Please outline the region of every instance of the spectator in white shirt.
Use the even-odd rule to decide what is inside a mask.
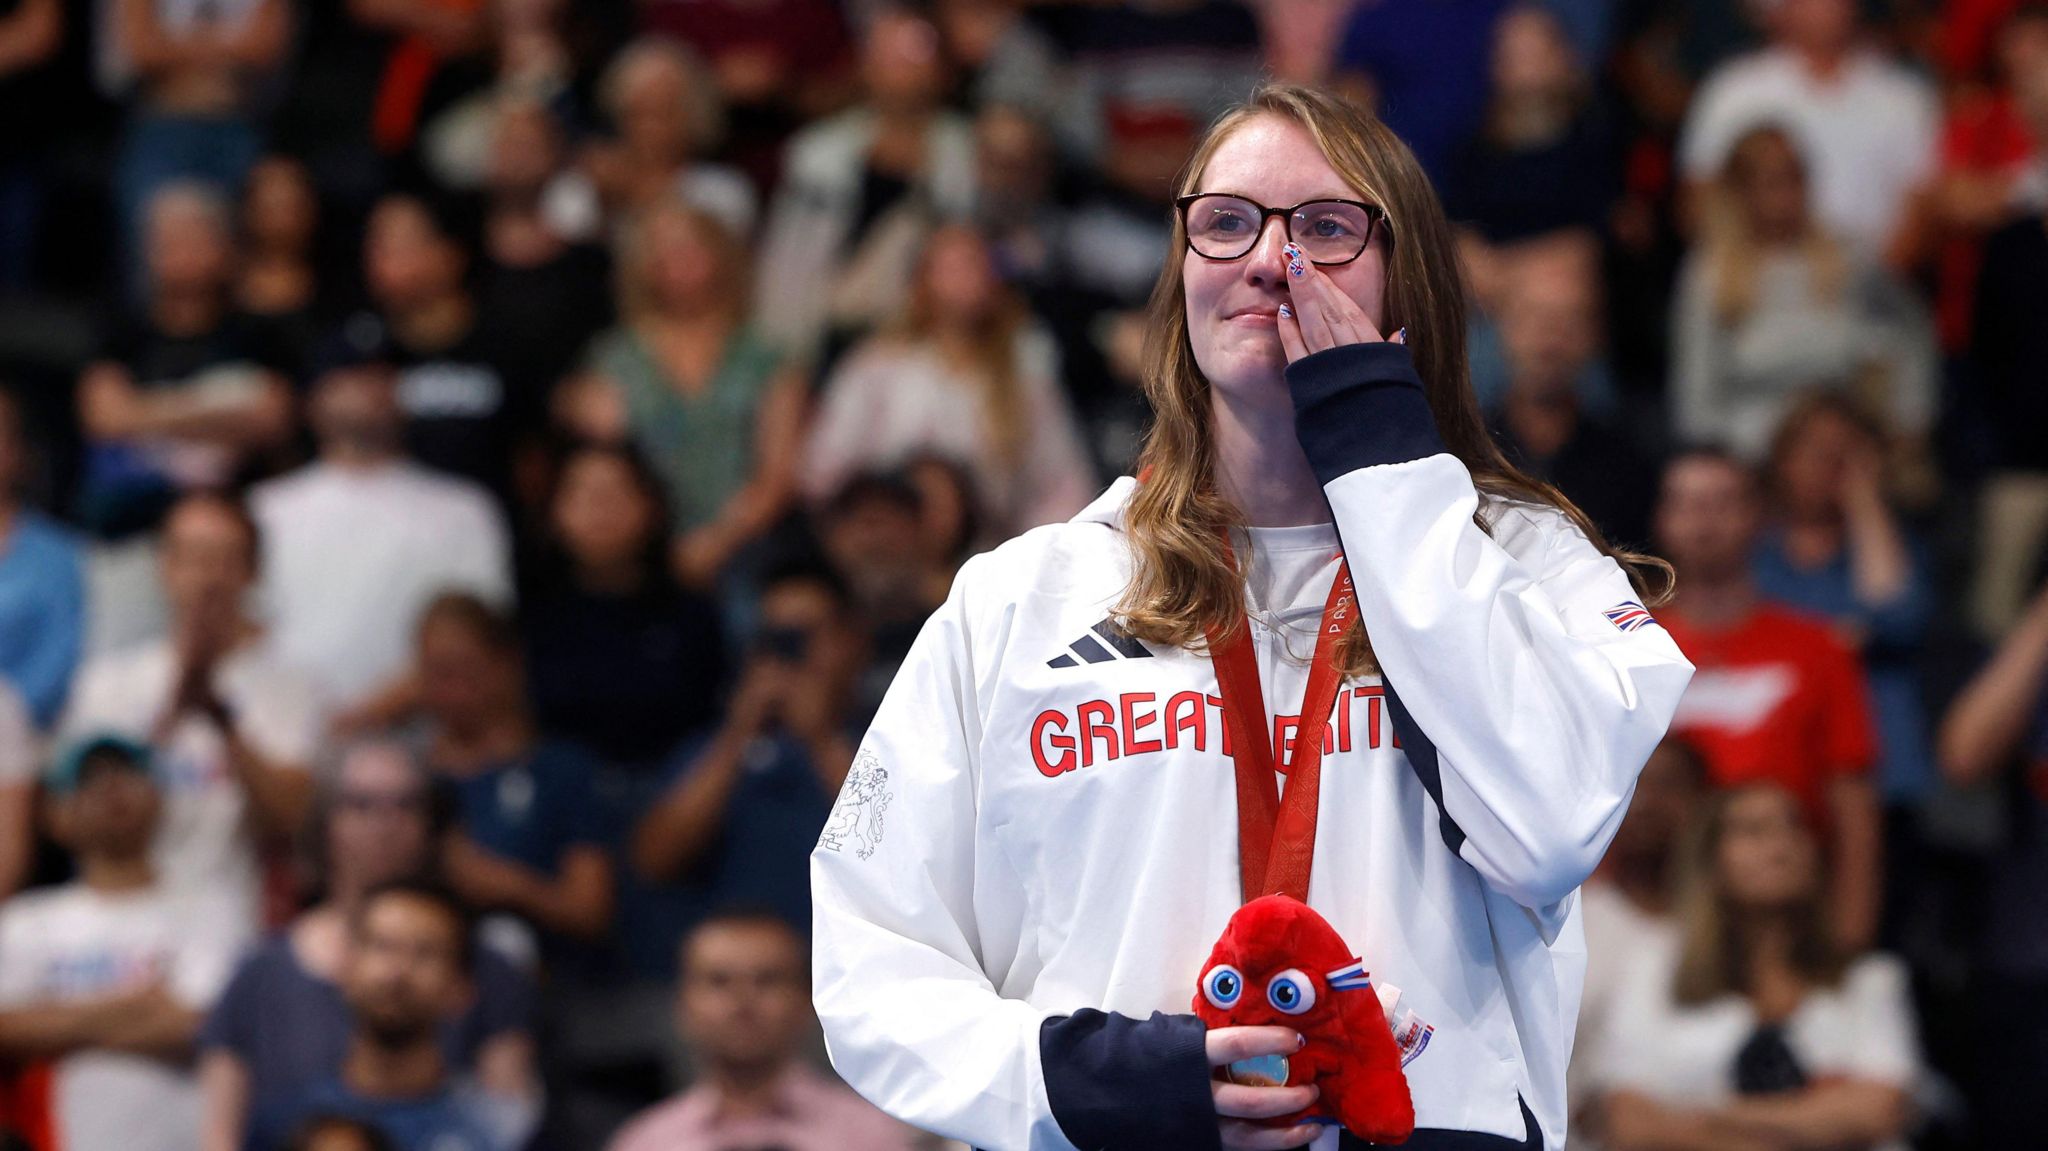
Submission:
[[[285,666],[264,630],[247,616],[243,608],[257,575],[260,548],[255,525],[242,505],[219,495],[191,495],[174,504],[166,520],[161,543],[160,577],[171,619],[170,635],[92,659],[82,669],[61,728],[68,739],[108,731],[151,747],[165,801],[154,860],[160,879],[172,889],[215,893],[232,900],[252,928],[259,922],[262,847],[288,842],[304,822],[313,789],[309,768],[318,750],[324,719],[312,682]]]
[[[1895,278],[1849,245],[1814,211],[1812,154],[1782,125],[1763,123],[1741,133],[1706,196],[1700,239],[1684,266],[1673,303],[1671,398],[1676,432],[1683,441],[1722,444],[1748,460],[1761,460],[1783,417],[1805,390],[1819,388],[1843,391],[1912,441],[1926,434],[1934,421],[1939,392],[1933,324],[1924,306]]]
[[[1706,794],[1706,765],[1694,748],[1679,737],[1666,737],[1645,762],[1626,815],[1597,871],[1580,892],[1586,949],[1586,973],[1576,1036],[1567,1077],[1574,1148],[1595,1148],[1587,1111],[1599,1102],[1602,1042],[1612,1027],[1610,1015],[1634,965],[1666,954],[1677,934],[1674,912],[1678,881],[1679,841]]]
[[[1776,1151],[1784,1148],[1901,1149],[1909,1120],[1909,1095],[1920,1068],[1906,969],[1894,958],[1872,954],[1852,958],[1835,948],[1827,924],[1819,847],[1794,796],[1773,783],[1753,783],[1717,795],[1689,848],[1676,943],[1645,942],[1645,957],[1613,1002],[1600,1050],[1605,1146],[1611,1151],[1696,1148],[1717,1151]]]
[[[18,1063],[47,1061],[54,1071],[47,1101],[56,1145],[68,1151],[194,1151],[198,1141],[198,1086],[187,1062],[203,1013],[222,987],[244,937],[220,901],[179,893],[158,882],[149,854],[161,805],[146,747],[114,737],[98,737],[74,746],[48,777],[52,832],[73,850],[79,878],[62,886],[31,891],[0,904],[0,1059]]]
[[[1762,6],[1771,43],[1760,51],[1728,61],[1709,74],[1696,96],[1680,137],[1678,159],[1689,188],[1696,188],[1720,169],[1733,145],[1747,131],[1765,120],[1789,123],[1811,161],[1815,205],[1820,219],[1866,258],[1896,263],[1907,259],[1912,245],[1905,233],[1912,199],[1930,183],[1935,170],[1938,107],[1930,85],[1860,42],[1856,0],[1767,0]]]
[[[1000,279],[985,238],[971,227],[953,224],[936,232],[920,259],[908,306],[893,326],[849,352],[828,381],[804,460],[804,487],[813,500],[824,501],[857,473],[891,469],[927,452],[958,462],[972,474],[981,506],[990,512],[1002,536],[1071,517],[1097,492],[1095,472],[1060,380],[1057,350],[1012,289]]]
[[[390,369],[373,364],[336,368],[318,379],[311,399],[309,420],[320,450],[315,463],[254,488],[250,506],[261,528],[265,549],[263,595],[279,651],[287,662],[313,676],[341,712],[337,727],[373,725],[409,709],[411,636],[420,610],[441,592],[462,589],[501,605],[511,598],[510,543],[502,515],[486,490],[472,482],[430,471],[405,458],[400,447],[403,422]]]

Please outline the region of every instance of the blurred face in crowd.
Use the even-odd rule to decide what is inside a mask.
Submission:
[[[1771,29],[1782,42],[1804,51],[1819,53],[1840,52],[1853,41],[1857,23],[1856,0],[1776,0],[1770,19]]]
[[[1759,511],[1753,478],[1738,464],[1715,456],[1695,453],[1681,456],[1666,467],[1655,520],[1660,552],[1678,568],[1682,582],[1687,577],[1719,581],[1734,578],[1746,570],[1759,524]]]
[[[546,109],[535,103],[523,101],[505,101],[495,117],[486,179],[492,191],[504,196],[538,196],[553,176],[560,157],[560,136],[556,125]]]
[[[911,464],[906,471],[906,479],[917,490],[922,534],[928,562],[944,563],[961,554],[971,542],[968,537],[973,530],[976,512],[970,478],[958,465],[939,458],[927,458]]]
[[[922,546],[920,508],[914,495],[906,492],[903,499],[884,491],[873,491],[851,502],[834,505],[833,513],[822,526],[824,546],[835,568],[845,573],[858,599],[870,609],[902,602],[922,569],[925,558]]]
[[[168,514],[162,533],[160,557],[161,579],[173,617],[187,621],[207,612],[239,613],[243,598],[256,575],[256,547],[248,521],[222,500],[207,495],[183,498]]]
[[[930,305],[935,321],[942,326],[970,326],[986,318],[998,300],[1001,286],[987,242],[970,227],[951,226],[940,229],[931,239],[923,260],[920,290]]]
[[[55,796],[51,810],[54,835],[80,857],[109,857],[132,861],[147,855],[151,847],[160,811],[161,798],[151,775],[113,750],[103,750],[87,755],[72,791]]]
[[[325,828],[325,846],[331,887],[361,891],[418,873],[427,861],[431,828],[427,779],[405,747],[393,740],[360,744],[350,749],[338,767]]]
[[[1775,465],[1775,490],[1787,513],[1798,519],[1827,518],[1841,514],[1845,484],[1852,461],[1860,454],[1877,451],[1878,444],[1845,413],[1820,408],[1805,418],[1784,444]]]
[[[1704,793],[1704,782],[1698,762],[1680,745],[1668,739],[1653,750],[1640,775],[1624,819],[1610,847],[1610,855],[1621,860],[1658,860],[1666,857],[1684,829],[1694,817]]]
[[[1780,786],[1766,784],[1747,786],[1728,798],[1720,822],[1718,842],[1714,846],[1714,864],[1723,896],[1733,905],[1748,910],[1778,910],[1795,906],[1812,898],[1819,884],[1819,852],[1796,799]]]
[[[389,1141],[379,1142],[366,1126],[354,1120],[334,1118],[318,1121],[287,1147],[286,1151],[389,1151]]]
[[[1575,245],[1550,245],[1534,248],[1510,262],[1507,287],[1498,310],[1498,321],[1512,377],[1511,388],[1535,398],[1550,398],[1571,393],[1579,377],[1596,352],[1600,324],[1596,255]]]
[[[423,707],[437,722],[457,732],[470,732],[518,707],[521,684],[518,653],[496,650],[478,631],[450,615],[426,619],[419,630],[418,661]]]
[[[1225,394],[1286,394],[1282,373],[1286,361],[1277,330],[1276,308],[1289,299],[1283,246],[1288,242],[1282,219],[1268,218],[1248,254],[1233,260],[1208,259],[1187,248],[1181,255],[1189,339],[1198,368],[1212,387]],[[1284,208],[1313,199],[1366,199],[1331,166],[1304,127],[1278,116],[1259,116],[1245,123],[1219,145],[1195,187],[1196,192],[1238,195],[1272,208]],[[1352,298],[1376,326],[1383,322],[1387,242],[1385,226],[1379,226],[1366,250],[1351,263],[1318,268],[1332,284]]]
[[[670,52],[655,50],[634,51],[622,62],[612,94],[611,109],[619,135],[630,151],[644,162],[678,164],[692,153],[692,103],[697,97],[684,65]]]
[[[729,1071],[769,1077],[793,1056],[808,1017],[809,994],[800,940],[787,926],[770,921],[730,920],[709,923],[692,934],[684,944],[678,1018],[684,1035],[709,1064]]]
[[[194,189],[175,186],[160,192],[150,203],[147,214],[146,260],[153,289],[180,295],[222,291],[230,276],[233,252],[225,208],[220,202]]]
[[[460,1010],[469,989],[463,966],[463,922],[438,902],[403,892],[386,892],[373,897],[359,912],[342,970],[342,988],[361,1031],[371,1041],[387,1048],[404,1048],[430,1038],[442,1021]]]
[[[384,198],[372,213],[365,232],[365,278],[371,294],[384,310],[400,314],[434,302],[460,287],[465,262],[459,246],[441,231],[426,207],[410,197],[398,196]]]
[[[343,452],[365,456],[382,456],[398,450],[404,418],[398,402],[395,379],[391,371],[374,365],[335,369],[323,374],[315,385],[308,411],[309,424],[324,453]]]
[[[649,301],[658,309],[682,314],[706,308],[720,292],[731,290],[725,281],[722,248],[709,230],[711,224],[687,212],[673,208],[655,209],[647,220],[641,241],[644,249],[639,255]]]
[[[929,21],[899,9],[885,11],[875,17],[860,47],[861,74],[871,101],[887,111],[913,111],[931,106],[943,92],[947,77],[938,29]]]
[[[1572,48],[1557,18],[1546,9],[1533,5],[1522,5],[1505,12],[1496,25],[1492,62],[1492,80],[1496,95],[1508,100],[1549,97],[1571,89],[1576,84],[1576,64]]]
[[[1047,198],[1051,172],[1048,141],[1042,128],[1028,115],[1015,109],[996,105],[983,110],[976,123],[977,200],[982,218],[994,229],[1025,222],[1019,217],[1034,211]]]
[[[2018,85],[2027,80],[2048,79],[2048,15],[2033,11],[2010,20],[2001,30],[1995,43],[2000,72],[2007,82]]]
[[[243,210],[243,227],[251,243],[260,249],[304,253],[311,247],[317,225],[318,207],[313,185],[303,165],[292,159],[273,156],[261,160],[250,172]]]
[[[853,637],[831,590],[812,579],[794,578],[774,582],[763,590],[758,606],[757,656],[784,663],[815,689],[831,693],[852,673]]]
[[[1727,183],[1735,201],[1735,205],[1750,233],[1762,242],[1787,242],[1805,235],[1808,221],[1807,185],[1803,160],[1790,138],[1776,129],[1763,129],[1742,138],[1731,151],[1727,166]]]
[[[560,543],[577,566],[588,571],[607,572],[638,563],[646,553],[650,537],[664,526],[656,522],[657,510],[629,466],[622,458],[606,452],[588,451],[575,454],[564,464],[552,507],[553,524]]]

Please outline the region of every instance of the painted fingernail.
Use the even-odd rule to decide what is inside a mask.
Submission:
[[[1302,251],[1295,243],[1290,242],[1283,246],[1283,254],[1287,257],[1289,274],[1298,279],[1306,275],[1306,265]]]
[[[1297,1051],[1306,1046],[1306,1035],[1297,1033]]]
[[[1278,308],[1278,315],[1283,318],[1293,318],[1294,313],[1292,311],[1290,305],[1286,303],[1281,303]]]
[[[1405,345],[1407,342],[1405,325],[1394,334],[1393,343]]]

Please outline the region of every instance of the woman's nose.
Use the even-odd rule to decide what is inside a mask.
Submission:
[[[1267,283],[1284,281],[1287,261],[1283,248],[1289,242],[1284,219],[1276,216],[1264,221],[1259,235],[1246,257],[1246,275],[1255,282]]]

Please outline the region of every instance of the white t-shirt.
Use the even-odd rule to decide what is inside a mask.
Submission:
[[[1014,385],[1022,391],[1020,440],[1015,461],[1007,464],[989,434],[990,420],[984,389],[971,377],[948,365],[933,348],[877,341],[851,352],[828,381],[806,452],[804,486],[812,499],[826,499],[845,481],[865,469],[896,467],[918,453],[929,452],[960,462],[972,473],[978,495],[1005,534],[1065,519],[1083,507],[1099,488],[1076,419],[1058,381],[1058,353],[1049,335],[1029,329],[1017,338]]]
[[[1909,195],[1930,179],[1935,169],[1938,113],[1934,94],[1924,81],[1873,53],[1858,53],[1846,61],[1832,81],[1819,81],[1793,52],[1774,48],[1742,56],[1721,66],[1707,78],[1691,108],[1679,144],[1679,161],[1687,178],[1712,179],[1737,140],[1750,129],[1771,121],[1787,128],[1807,160],[1812,205],[1818,218],[1867,257],[1877,257],[1896,229]]]
[[[1733,1079],[1737,1055],[1760,1024],[1749,1001],[1733,994],[1700,1006],[1680,1006],[1671,994],[1680,950],[1676,937],[1645,945],[1646,961],[1630,968],[1612,1003],[1599,1056],[1598,1080],[1607,1089],[1630,1089],[1677,1106],[1713,1106],[1735,1098]],[[1838,987],[1812,990],[1783,1026],[1785,1041],[1810,1080],[1845,1076],[1911,1090],[1920,1072],[1920,1058],[1906,967],[1894,957],[1871,953],[1851,963]]]
[[[1647,962],[1654,966],[1668,963],[1668,953],[1675,944],[1674,928],[1668,919],[1647,914],[1627,899],[1612,883],[1591,880],[1581,888],[1580,896],[1587,955],[1587,967],[1573,1052],[1567,1075],[1568,1098],[1574,1115],[1601,1090],[1602,1051],[1611,1029],[1616,1000],[1632,979],[1632,969]],[[1580,1126],[1573,1135],[1574,1146],[1593,1147]]]
[[[172,890],[219,894],[245,910],[252,927],[260,908],[260,871],[256,845],[249,832],[248,796],[227,756],[225,741],[209,721],[187,715],[154,750],[154,769],[165,800],[153,858],[162,880]],[[326,718],[312,682],[283,663],[267,643],[245,646],[221,661],[215,672],[215,692],[235,712],[238,730],[251,747],[276,766],[305,771],[315,761]],[[88,661],[76,680],[60,730],[65,741],[110,732],[147,744],[173,693],[179,669],[177,653],[166,639]]]
[[[161,980],[175,1000],[196,1011],[207,1010],[224,987],[246,939],[234,913],[215,900],[182,898],[162,889],[107,895],[76,883],[21,895],[0,906],[0,1008],[69,1001],[133,990]],[[107,1051],[80,1051],[57,1063],[50,1102],[60,1146],[67,1151],[190,1151],[198,1146],[200,1099],[196,1073],[186,1067],[143,1056]]]
[[[250,503],[264,539],[264,599],[276,648],[285,662],[311,677],[337,708],[356,704],[408,666],[419,612],[442,591],[468,591],[498,604],[511,601],[510,539],[497,505],[481,486],[404,462],[356,470],[318,463],[253,488]]]

